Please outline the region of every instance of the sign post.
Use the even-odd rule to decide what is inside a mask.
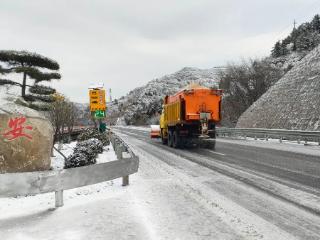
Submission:
[[[99,120],[99,130],[102,131],[102,129],[106,129],[101,126],[105,124],[101,121],[106,117],[106,94],[104,89],[101,87],[98,88],[94,88],[89,90],[90,104],[90,108],[91,114],[94,118],[95,119]]]

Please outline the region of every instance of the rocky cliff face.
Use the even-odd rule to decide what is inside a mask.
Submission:
[[[134,89],[125,96],[113,102],[108,109],[107,116],[114,121],[117,119],[123,119],[126,124],[148,124],[156,122],[159,117],[158,115],[161,111],[162,107],[162,100],[164,96],[172,94],[192,83],[197,83],[204,86],[211,87],[218,87],[217,75],[219,68],[204,69],[192,68],[184,68],[179,71],[169,75],[166,75],[160,78],[152,80],[144,86]]]
[[[283,77],[274,85],[248,109],[242,114],[238,121],[237,126],[243,128],[275,128],[288,129],[311,130],[320,130],[320,46],[312,51],[299,62]]]

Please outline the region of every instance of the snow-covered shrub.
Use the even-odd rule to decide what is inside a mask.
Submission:
[[[103,143],[99,140],[95,138],[93,138],[80,142],[78,142],[76,146],[72,155],[68,157],[65,161],[65,168],[71,168],[89,165],[97,163],[96,162],[96,158],[98,154],[103,152]]]
[[[84,166],[94,164],[96,160],[94,159],[90,159],[86,154],[82,153],[74,153],[65,160],[65,164],[64,168],[72,168]]]
[[[95,138],[91,138],[91,139],[85,141],[79,142],[77,144],[75,148],[77,151],[81,151],[85,149],[92,149],[94,152],[101,153],[103,152],[103,144],[101,140]]]
[[[103,146],[109,145],[110,144],[110,140],[107,133],[100,133],[97,129],[93,128],[89,128],[82,131],[79,135],[77,139],[79,142],[87,140],[93,138],[100,140],[102,142]]]

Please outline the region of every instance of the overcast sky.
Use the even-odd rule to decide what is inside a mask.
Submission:
[[[288,34],[292,30],[294,18],[299,23],[311,20],[316,13],[320,13],[320,0],[314,0],[162,0],[89,0],[85,1],[75,0],[0,0],[0,49],[9,49],[33,51],[59,61],[61,68],[62,80],[53,84],[59,91],[68,96],[71,100],[84,103],[88,101],[88,86],[93,82],[103,82],[106,88],[112,88],[114,97],[120,97],[134,88],[142,85],[154,78],[177,71],[186,66],[192,67],[207,68],[225,65],[229,62],[249,57],[260,57],[268,55],[274,43]]]

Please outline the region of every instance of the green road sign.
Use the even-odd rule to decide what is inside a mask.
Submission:
[[[94,117],[98,119],[103,118],[105,118],[105,111],[103,110],[98,110],[94,111]]]

